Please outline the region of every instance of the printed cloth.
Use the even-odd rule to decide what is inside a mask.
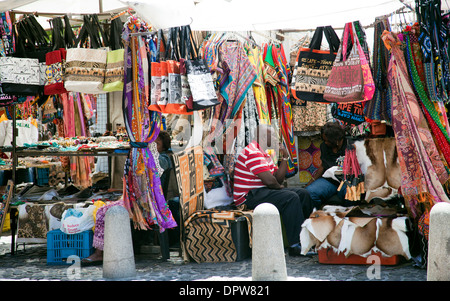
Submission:
[[[441,201],[450,202],[443,189],[442,184],[448,180],[449,176],[441,160],[434,141],[416,98],[408,76],[408,72],[400,40],[395,34],[385,31],[382,37],[386,48],[392,52],[388,70],[388,79],[393,91],[392,114],[392,124],[395,135],[400,165],[402,173],[401,188],[408,209],[413,218],[420,218],[424,212],[429,211],[434,204]]]
[[[128,210],[136,228],[143,229],[149,229],[151,225],[155,224],[159,226],[160,231],[177,226],[163,194],[160,176],[161,172],[156,155],[154,142],[158,136],[161,128],[161,112],[149,111],[147,102],[148,96],[148,63],[146,59],[147,55],[141,51],[145,38],[141,36],[131,36],[131,32],[148,31],[148,26],[138,18],[132,16],[127,20],[122,33],[122,39],[125,47],[124,88],[123,106],[124,117],[127,133],[130,139],[131,148],[124,168],[124,207]]]

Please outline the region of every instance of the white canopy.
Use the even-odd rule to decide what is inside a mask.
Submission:
[[[390,14],[404,5],[398,0],[373,0],[369,1],[353,0],[304,0],[298,1],[284,0],[203,0],[196,7],[193,17],[192,28],[198,30],[249,30],[308,29],[328,25],[335,27],[343,27],[346,22],[359,20],[363,26],[373,23],[376,17]]]
[[[127,5],[117,0],[41,0],[0,0],[0,11],[14,10],[26,12],[49,13],[79,14],[109,12],[127,8]]]
[[[369,1],[353,0],[296,0],[140,0],[11,0],[0,0],[0,11],[11,10],[33,12],[78,14],[89,13],[116,12],[130,7],[135,10],[137,14],[158,29],[189,24],[193,30],[224,31],[240,31],[310,29],[318,26],[329,25],[336,27],[341,27],[347,22],[359,20],[363,26],[373,23],[376,17],[389,14],[406,5],[414,6],[414,0],[373,0]]]

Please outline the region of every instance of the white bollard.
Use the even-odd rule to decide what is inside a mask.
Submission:
[[[430,212],[429,239],[428,246],[427,281],[450,281],[450,230],[450,203],[440,202],[433,206]]]
[[[103,277],[113,279],[134,277],[136,273],[134,256],[129,215],[128,211],[123,206],[112,206],[106,213],[105,218],[104,241],[103,268]]]
[[[252,281],[283,281],[287,280],[287,273],[284,250],[280,218],[278,210],[274,205],[267,203],[259,204],[254,210],[253,217],[252,259]]]

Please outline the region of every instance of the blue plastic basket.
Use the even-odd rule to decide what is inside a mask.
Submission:
[[[72,264],[72,262],[67,262],[67,258],[72,255],[76,255],[81,259],[88,257],[95,251],[92,245],[93,241],[93,231],[91,230],[75,234],[67,234],[58,229],[47,232],[47,265],[61,265]]]
[[[49,168],[36,168],[37,172],[36,179],[36,184],[40,186],[43,186],[48,185],[49,181]]]

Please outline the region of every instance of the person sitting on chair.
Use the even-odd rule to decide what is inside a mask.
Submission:
[[[247,209],[254,209],[259,205],[263,203],[271,203],[278,209],[284,225],[289,246],[289,256],[301,256],[301,250],[299,234],[301,230],[301,226],[305,219],[309,217],[313,209],[311,198],[307,190],[302,188],[285,188],[282,184],[284,181],[288,166],[287,161],[289,156],[287,150],[280,146],[281,161],[278,167],[275,165],[272,159],[266,152],[269,149],[274,149],[279,145],[279,141],[275,131],[270,125],[260,124],[256,129],[255,138],[239,155],[235,164],[234,179],[234,201],[236,206],[246,205]]]
[[[336,195],[342,204],[345,200],[346,186],[344,185],[339,192],[337,190],[340,184],[340,183],[333,179],[323,177],[323,175],[328,169],[337,165],[337,159],[342,156],[345,156],[345,152],[347,145],[345,137],[345,129],[337,122],[327,122],[321,129],[321,136],[323,140],[322,144],[320,146],[322,164],[314,174],[311,180],[307,183],[306,188],[312,199],[314,206],[318,209],[331,198]]]

